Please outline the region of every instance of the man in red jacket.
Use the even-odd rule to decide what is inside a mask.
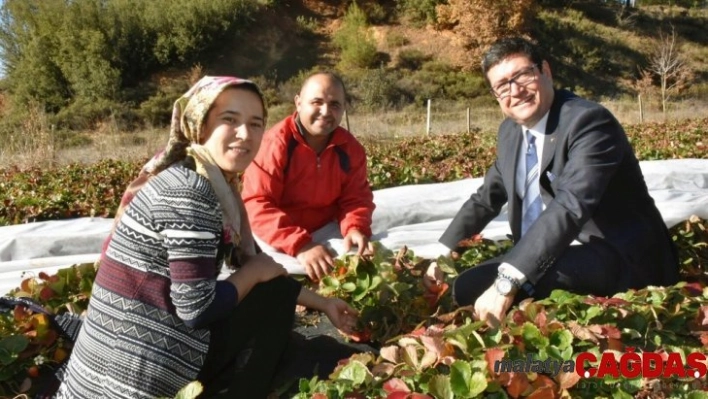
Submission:
[[[253,231],[261,243],[296,258],[310,279],[319,280],[332,270],[334,253],[321,241],[328,239],[344,237],[343,248],[346,253],[355,245],[359,255],[368,249],[374,205],[372,192],[367,177],[365,150],[349,131],[339,126],[345,110],[346,98],[345,88],[341,78],[330,72],[317,72],[306,79],[299,94],[295,96],[296,112],[266,131],[259,153],[245,172],[242,194]],[[323,236],[322,231],[342,233],[340,237]]]

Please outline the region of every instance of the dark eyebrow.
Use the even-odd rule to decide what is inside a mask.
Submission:
[[[323,98],[319,97],[315,97],[311,99],[311,102],[319,101],[322,102],[328,102]],[[341,105],[341,102],[337,100],[333,100],[329,102],[328,103],[328,104],[332,104]]]
[[[237,116],[241,116],[243,115],[239,112],[238,111],[226,110],[221,113],[220,116],[232,115]],[[264,117],[254,116],[255,119],[260,121],[264,121],[266,119],[262,118]]]
[[[498,87],[501,84],[505,84],[512,80],[516,78],[521,74],[535,67],[535,65],[531,65],[521,69],[514,73],[510,78],[506,79],[504,79],[496,83],[494,87]]]

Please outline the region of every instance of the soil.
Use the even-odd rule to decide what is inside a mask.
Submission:
[[[368,352],[378,353],[377,347],[364,343],[349,342],[331,323],[323,314],[308,312],[298,316],[295,327],[292,332],[291,344],[284,355],[280,370],[274,378],[274,387],[281,393],[280,398],[290,398],[298,392],[298,382],[300,378],[310,379],[316,375],[321,379],[328,379],[340,360],[348,358],[355,353]]]

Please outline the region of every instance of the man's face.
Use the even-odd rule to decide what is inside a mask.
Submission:
[[[529,58],[523,55],[511,55],[488,70],[487,77],[503,113],[518,124],[530,127],[534,126],[546,113],[550,109],[554,97],[552,78],[549,65],[545,60],[540,70]]]
[[[315,75],[309,79],[295,99],[296,108],[302,124],[309,134],[316,136],[326,136],[333,132],[340,124],[344,113],[345,95],[343,87],[335,80],[326,75]]]

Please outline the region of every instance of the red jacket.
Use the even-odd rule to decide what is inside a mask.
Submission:
[[[371,237],[371,224],[374,207],[373,196],[367,177],[365,148],[346,129],[339,127],[332,133],[329,144],[318,156],[298,131],[293,113],[265,133],[260,149],[254,160],[244,173],[242,194],[253,231],[261,239],[273,247],[293,256],[305,245],[311,242],[311,233],[333,221],[338,221],[343,237],[354,228]],[[347,173],[340,163],[341,153],[345,153],[350,167]],[[293,138],[297,141],[288,158],[288,147]]]

